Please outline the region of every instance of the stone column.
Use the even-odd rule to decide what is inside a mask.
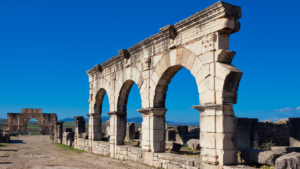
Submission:
[[[102,139],[102,127],[101,114],[86,114],[89,118],[89,131],[88,129],[89,135],[88,134],[89,144],[89,151],[91,154],[92,150],[93,141],[101,141]]]
[[[164,152],[165,150],[165,114],[167,110],[168,109],[162,108],[147,108],[145,109],[136,110],[143,114],[141,115],[143,116],[142,129],[143,136],[142,137],[142,147],[143,151],[152,152],[154,153],[159,152]]]
[[[232,104],[207,104],[209,105],[192,106],[196,109],[200,111],[200,142],[201,152],[200,154],[202,162],[210,164],[219,165],[233,165],[237,164],[237,153],[236,130],[236,118],[234,115]]]
[[[61,121],[56,121],[56,127],[55,132],[56,130],[54,142],[61,144],[62,143],[62,139],[63,127],[63,123],[65,122]]]
[[[125,142],[124,141],[126,134],[126,125],[127,117],[126,119],[127,113],[125,112],[116,111],[114,112],[108,112],[108,114],[110,117],[110,142],[110,156],[111,158],[115,158],[115,153],[116,155],[115,149],[116,151],[116,145],[121,145]]]
[[[135,123],[127,123],[126,128],[126,135],[125,140],[128,141],[135,139]]]
[[[74,140],[74,148],[77,148],[77,138],[81,138],[82,137],[82,133],[85,133],[85,121],[84,116],[74,116],[75,122]]]

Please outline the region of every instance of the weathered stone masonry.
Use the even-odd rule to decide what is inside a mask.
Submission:
[[[49,135],[54,132],[54,127],[57,120],[57,115],[53,113],[42,113],[42,109],[27,109],[23,108],[21,113],[7,113],[7,130],[9,130],[12,132],[18,132],[18,133],[22,130],[25,134],[27,131],[27,123],[30,119],[34,118],[38,121],[39,127],[39,134],[42,135]]]
[[[168,25],[160,29],[160,32],[144,40],[130,48],[120,50],[118,55],[101,64],[96,66],[87,72],[90,84],[89,111],[89,151],[93,151],[93,142],[101,140],[101,118],[103,98],[106,92],[109,98],[110,112],[108,113],[110,117],[110,157],[116,157],[117,153],[117,146],[122,145],[125,138],[126,120],[127,112],[127,101],[130,90],[135,82],[139,88],[142,100],[142,109],[138,111],[143,115],[142,132],[142,143],[143,157],[153,157],[154,153],[164,152],[165,142],[165,114],[167,110],[165,106],[165,102],[168,85],[175,74],[183,67],[187,68],[195,78],[197,83],[200,101],[199,105],[193,107],[200,111],[200,133],[201,159],[204,165],[211,164],[218,165],[237,164],[237,151],[235,134],[236,130],[235,126],[235,118],[232,104],[236,104],[238,87],[242,74],[243,73],[231,64],[235,52],[229,50],[229,37],[231,34],[239,31],[240,25],[238,20],[241,16],[241,8],[222,2],[218,2],[174,25]],[[153,160],[145,161],[153,166]]]

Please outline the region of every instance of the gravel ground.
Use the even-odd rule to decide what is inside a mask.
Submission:
[[[12,137],[12,142],[7,144],[0,144],[0,169],[84,169],[95,169],[149,169],[152,167],[148,167],[142,164],[130,161],[123,161],[100,156],[88,153],[79,153],[74,151],[66,150],[62,148],[51,142],[49,136],[20,136],[16,137]]]

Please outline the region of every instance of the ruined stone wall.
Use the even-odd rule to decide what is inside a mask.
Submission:
[[[122,160],[128,160],[137,162],[142,163],[143,163],[142,153],[142,149],[137,147],[135,147],[123,145],[121,146],[116,146],[116,158]]]
[[[169,153],[154,153],[153,157],[148,158],[148,160],[154,161],[153,162],[154,167],[167,168],[182,168],[199,169],[200,167],[200,159],[186,156],[173,154]],[[122,146],[116,146],[116,159],[123,160],[128,160],[137,162],[142,163],[144,163],[143,152],[141,148],[124,145],[120,145]],[[94,141],[93,144],[92,153],[102,155],[109,156],[110,152],[110,146],[109,142],[101,141]],[[88,139],[78,138],[77,139],[77,149],[88,151]],[[63,145],[67,142],[63,141]],[[66,133],[68,132],[63,132]]]
[[[92,153],[106,156],[109,156],[110,152],[110,146],[109,142],[101,141],[95,141],[93,142]]]
[[[200,168],[200,164],[201,162],[199,158],[195,158],[186,156],[179,155],[168,153],[154,153],[153,162],[154,167],[163,168],[167,168],[174,169],[181,168],[198,169]]]
[[[259,128],[258,132],[259,138],[259,145],[261,145],[264,143],[266,143],[272,141],[277,146],[288,146],[290,145],[289,140],[289,124],[287,120],[280,120],[282,121],[274,122],[259,122]]]
[[[76,133],[72,132],[63,132],[62,137],[62,144],[64,144],[68,146],[74,146],[74,134]]]
[[[89,141],[88,139],[81,138],[77,138],[77,149],[81,150],[88,151]]]

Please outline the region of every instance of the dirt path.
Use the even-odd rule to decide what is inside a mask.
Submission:
[[[149,169],[152,167],[148,167],[142,164],[129,161],[123,161],[97,155],[86,153],[79,153],[74,151],[66,150],[62,148],[51,142],[49,136],[20,136],[18,137],[12,137],[12,143],[6,144],[7,145],[0,144],[0,169],[66,169],[120,169]]]

